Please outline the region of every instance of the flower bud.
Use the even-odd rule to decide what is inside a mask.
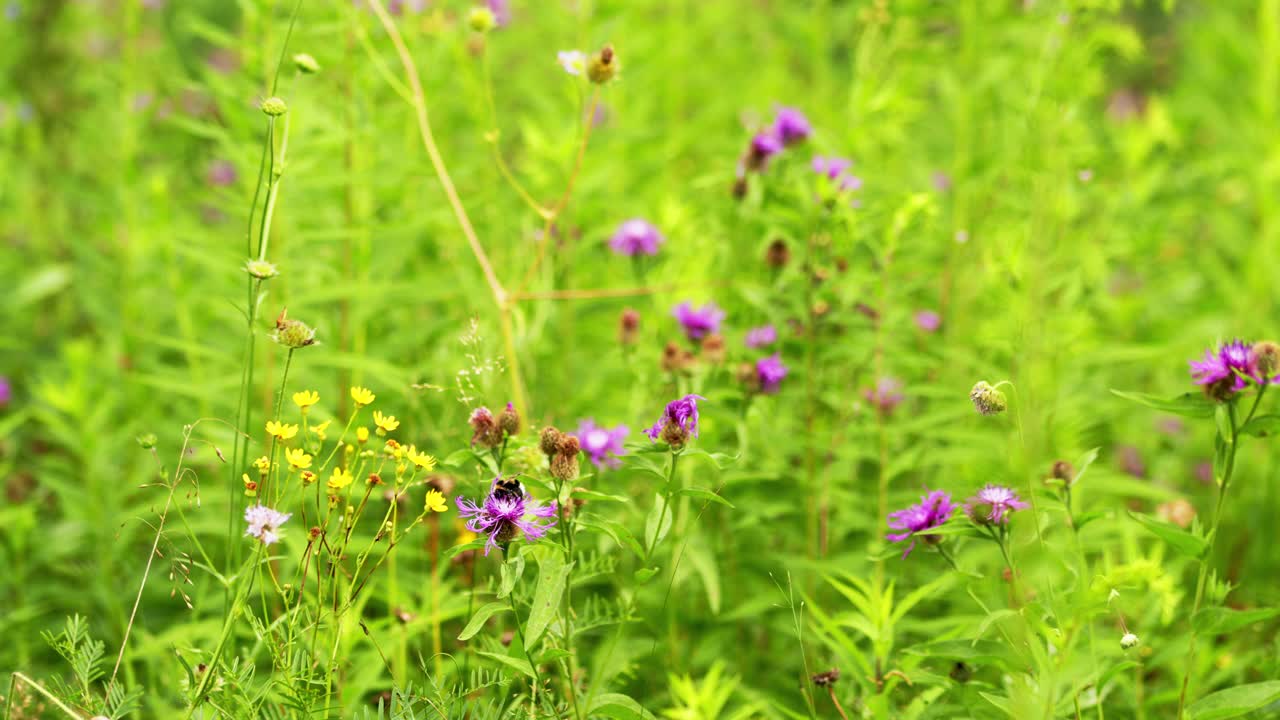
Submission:
[[[605,84],[614,79],[618,70],[619,64],[612,46],[606,45],[597,53],[591,56],[587,66],[587,74],[590,81],[596,84]]]
[[[625,308],[621,314],[619,320],[619,342],[624,345],[633,345],[637,340],[640,318],[639,312],[632,308]]]
[[[496,25],[496,17],[491,9],[485,7],[474,7],[469,11],[467,19],[468,25],[473,31],[481,34],[486,33],[493,29]]]
[[[1123,635],[1120,641],[1120,645],[1123,650],[1129,650],[1137,646],[1140,642],[1140,641],[1137,635],[1130,632]]]
[[[283,99],[273,96],[262,101],[260,108],[266,115],[273,117],[277,117],[285,114],[288,110],[287,104]]]
[[[551,457],[550,472],[553,477],[564,482],[572,482],[576,480],[580,472],[579,463],[580,446],[578,438],[572,435],[562,434],[556,449],[556,453]]]
[[[987,416],[999,414],[1007,410],[1007,401],[1005,395],[993,386],[985,381],[980,381],[974,385],[969,396],[979,414]]]
[[[765,258],[766,264],[775,269],[780,269],[786,266],[790,260],[790,251],[786,243],[783,239],[779,238],[773,240],[767,248]]]
[[[315,343],[315,330],[300,321],[287,319],[287,309],[283,309],[275,322],[275,330],[273,334],[273,340],[279,344],[292,349],[297,349],[311,345]]]
[[[472,444],[487,448],[497,447],[502,441],[502,432],[496,420],[488,408],[483,406],[475,409],[468,420],[473,429]]]
[[[563,434],[557,428],[550,426],[546,426],[542,431],[540,435],[540,448],[545,455],[552,456],[557,453]]]
[[[1256,371],[1257,378],[1264,383],[1275,376],[1280,369],[1280,344],[1270,341],[1259,341],[1252,346],[1250,352],[1250,363]]]
[[[1051,474],[1054,479],[1061,480],[1065,485],[1070,486],[1073,482],[1076,474],[1073,466],[1070,462],[1063,460],[1059,460],[1054,463],[1052,467]]]
[[[320,66],[317,61],[312,55],[305,53],[298,53],[293,56],[292,59],[297,70],[304,74],[317,74],[320,70]]]
[[[277,276],[279,272],[274,264],[264,260],[251,259],[246,262],[245,271],[253,277],[261,280],[265,280]]]
[[[137,437],[136,440],[140,447],[144,449],[152,449],[158,444],[158,437],[153,433],[146,433]]]
[[[662,430],[659,436],[660,440],[673,448],[679,448],[684,446],[687,442],[690,436],[690,432],[682,427],[676,422],[669,420]]]
[[[712,333],[704,338],[701,343],[702,359],[711,364],[718,365],[724,362],[726,354],[726,345],[724,337],[718,333]]]
[[[521,426],[521,422],[520,417],[513,404],[508,402],[498,418],[498,423],[500,430],[508,436],[512,436],[519,433]]]

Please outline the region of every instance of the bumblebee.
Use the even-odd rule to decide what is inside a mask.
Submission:
[[[503,477],[499,476],[494,482],[491,494],[494,498],[499,499],[521,500],[527,496],[526,490],[522,483],[515,477]]]

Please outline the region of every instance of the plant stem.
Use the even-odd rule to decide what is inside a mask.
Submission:
[[[1189,647],[1179,697],[1177,716],[1179,720],[1185,717],[1185,711],[1190,679],[1197,652],[1198,633],[1195,624],[1195,618],[1201,608],[1204,598],[1211,558],[1221,521],[1224,500],[1234,469],[1239,437],[1235,406],[1233,401],[1226,405],[1230,427],[1230,448],[1222,476],[1218,483],[1218,490],[1214,513],[1208,537],[1208,543],[1201,560],[1192,612],[1190,617],[1192,624]],[[1253,407],[1257,408],[1257,399]]]

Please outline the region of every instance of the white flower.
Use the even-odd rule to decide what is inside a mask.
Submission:
[[[249,526],[245,534],[261,540],[264,545],[270,545],[276,543],[280,538],[277,530],[291,517],[291,513],[282,513],[262,505],[257,505],[246,508],[245,519]]]
[[[580,50],[570,50],[557,52],[557,60],[565,71],[569,74],[575,76],[580,76],[585,69],[587,56]]]

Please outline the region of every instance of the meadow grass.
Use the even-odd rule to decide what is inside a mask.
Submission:
[[[452,0],[14,0],[5,7],[0,132],[7,171],[0,189],[0,266],[11,280],[0,347],[0,579],[4,718],[888,718],[1280,718],[1276,539],[1275,346],[1280,1],[962,0],[490,0],[476,5]]]

